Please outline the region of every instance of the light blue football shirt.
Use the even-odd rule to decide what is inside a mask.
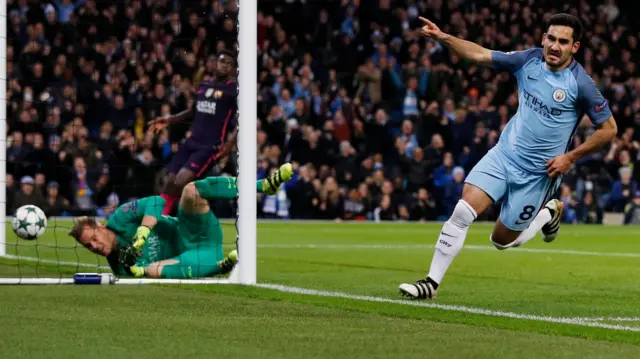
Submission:
[[[607,102],[583,67],[574,60],[566,69],[555,73],[546,67],[541,47],[528,50],[509,52],[492,51],[492,62],[495,69],[508,71],[517,77],[519,105],[517,112],[509,121],[499,139],[498,146],[519,168],[534,173],[546,173],[545,164],[553,157],[566,153],[582,117],[586,113],[594,125],[599,125],[613,116]]]

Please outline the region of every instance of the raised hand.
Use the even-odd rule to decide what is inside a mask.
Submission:
[[[421,33],[423,36],[439,40],[443,37],[444,33],[439,29],[439,27],[429,20],[423,17],[419,17],[419,20],[423,23],[423,27],[421,29]]]
[[[148,126],[148,131],[152,131],[155,134],[157,134],[169,125],[169,119],[164,117],[160,117],[153,120],[148,123],[149,127]]]

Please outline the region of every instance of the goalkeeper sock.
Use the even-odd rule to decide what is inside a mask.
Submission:
[[[207,200],[222,199],[230,199],[235,198],[238,194],[237,186],[235,177],[208,177],[203,179],[195,181],[194,183],[201,197]]]
[[[195,181],[195,185],[201,197],[207,200],[220,199],[231,199],[237,197],[238,193],[237,184],[237,177],[208,177],[204,179]],[[256,182],[257,188],[257,192],[263,192],[263,184],[261,180]]]
[[[164,193],[160,195],[165,201],[165,205],[162,212],[162,215],[166,215],[166,216],[170,215],[178,198],[179,197],[169,195]]]

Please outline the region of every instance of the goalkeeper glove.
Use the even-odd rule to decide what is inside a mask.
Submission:
[[[145,244],[146,240],[149,235],[151,230],[149,227],[143,225],[138,227],[134,239],[133,247],[139,250]]]
[[[136,248],[132,246],[125,246],[120,248],[119,253],[119,262],[122,267],[126,270],[135,265],[137,260],[142,254],[142,252]]]
[[[129,272],[135,277],[143,277],[145,274],[145,269],[134,265],[135,266],[133,266],[129,268]]]

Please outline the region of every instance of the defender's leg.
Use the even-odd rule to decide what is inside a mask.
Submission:
[[[187,164],[192,153],[191,147],[188,141],[181,145],[177,153],[176,152],[167,167],[168,173],[166,180],[165,187],[161,197],[165,199],[165,205],[162,214],[167,215],[171,214],[180,196],[183,187],[195,178],[190,179],[190,174],[184,172],[188,170],[191,174],[195,173],[184,166]]]

